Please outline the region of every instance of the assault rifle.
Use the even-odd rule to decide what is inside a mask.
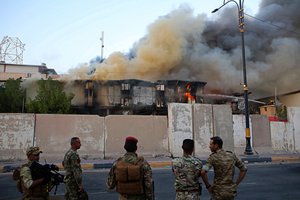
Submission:
[[[57,186],[61,183],[63,183],[64,177],[64,175],[63,175],[58,172],[59,168],[55,165],[51,164],[52,165],[48,164],[43,165],[37,162],[33,162],[30,167],[30,168],[32,175],[32,179],[34,180],[42,178],[44,178],[46,183],[50,182],[51,183],[51,187],[49,191],[51,191],[54,186],[56,187],[55,190],[54,194],[56,194],[57,188]]]

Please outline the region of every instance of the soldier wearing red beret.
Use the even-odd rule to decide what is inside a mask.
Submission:
[[[112,189],[116,188],[116,190],[119,194],[119,200],[128,200],[132,199],[137,200],[149,200],[153,199],[153,191],[152,170],[149,164],[142,156],[138,156],[136,152],[137,148],[138,139],[132,136],[128,136],[125,140],[124,148],[126,151],[125,155],[117,159],[110,170],[107,181],[107,185],[108,189]]]

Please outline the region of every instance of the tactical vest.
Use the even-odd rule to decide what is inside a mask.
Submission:
[[[116,191],[121,194],[134,195],[140,195],[145,193],[144,187],[143,168],[143,163],[144,159],[143,157],[139,157],[136,163],[129,163],[125,162],[120,159],[117,161],[115,173],[116,173],[116,180],[117,182],[116,187]]]
[[[39,185],[29,189],[25,187],[23,180],[21,178],[20,182],[21,186],[21,190],[23,194],[23,196],[22,194],[23,199],[32,197],[41,198],[47,198],[49,196],[49,192],[51,188],[51,187],[50,183],[43,183]],[[25,164],[20,168],[25,167],[29,167],[29,165],[27,164]]]

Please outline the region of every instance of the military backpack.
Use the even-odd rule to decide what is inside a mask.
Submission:
[[[144,159],[143,157],[139,157],[137,161],[138,162],[132,163],[134,164],[125,162],[121,159],[118,160],[116,166],[116,182],[117,180],[116,188],[117,192],[121,194],[134,195],[138,195],[145,194],[144,184],[143,169],[143,165]]]
[[[18,167],[13,170],[12,178],[15,182],[16,180],[16,186],[19,192],[22,193],[23,193],[21,182],[20,172],[21,168],[22,167]]]

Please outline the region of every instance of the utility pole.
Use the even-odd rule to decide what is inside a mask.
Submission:
[[[104,31],[102,31],[101,38],[100,37],[101,45],[101,63],[103,60],[103,56],[104,42]]]
[[[211,12],[213,13],[217,12],[220,9],[227,4],[231,2],[235,3],[237,5],[239,22],[239,29],[241,34],[242,52],[242,61],[243,75],[244,83],[243,83],[245,110],[244,112],[245,116],[245,123],[246,127],[245,131],[246,141],[246,146],[244,154],[249,155],[253,155],[253,152],[251,146],[250,126],[249,125],[249,107],[248,102],[249,104],[248,95],[248,90],[247,79],[246,66],[245,51],[244,32],[245,32],[244,27],[244,0],[239,0],[238,2],[234,0],[228,0],[227,2],[224,0],[223,5],[216,9]]]

